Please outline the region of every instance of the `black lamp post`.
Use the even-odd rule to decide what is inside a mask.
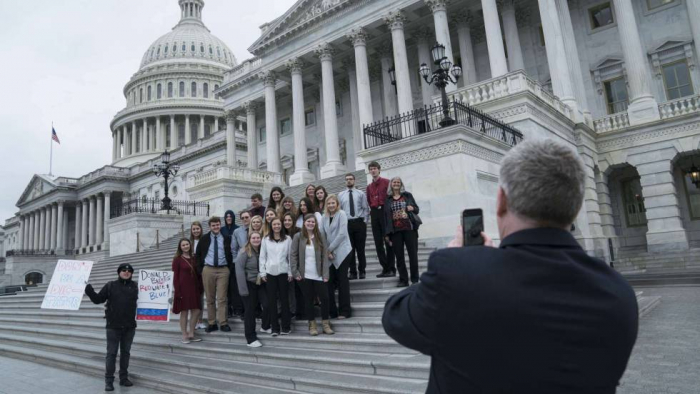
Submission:
[[[690,169],[686,174],[690,176],[692,183],[697,187],[695,188],[700,188],[700,170],[693,164]]]
[[[388,71],[390,77],[391,83],[394,86],[395,90],[395,94],[397,94],[397,87],[395,71],[395,67],[393,65]]]
[[[178,164],[174,164],[170,163],[170,154],[166,149],[163,153],[161,157],[161,163],[157,163],[153,165],[153,172],[156,177],[163,177],[165,182],[164,198],[162,199],[162,203],[161,210],[167,210],[168,212],[173,209],[171,204],[171,200],[168,196],[169,187],[168,182],[169,177],[173,177],[176,176],[180,166]]]
[[[433,60],[435,65],[440,66],[435,70],[431,70],[427,64],[423,63],[419,69],[419,73],[428,84],[435,84],[441,91],[443,114],[443,120],[439,123],[441,127],[449,126],[455,124],[455,120],[449,117],[449,107],[448,100],[445,88],[450,83],[456,84],[462,74],[462,68],[457,65],[453,65],[451,61],[445,55],[445,46],[438,43],[431,50]]]

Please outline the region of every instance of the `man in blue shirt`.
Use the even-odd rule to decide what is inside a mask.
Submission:
[[[203,236],[198,245],[196,256],[199,269],[202,275],[207,302],[207,314],[208,326],[205,330],[207,333],[218,330],[217,323],[221,326],[221,331],[231,331],[227,319],[227,296],[230,273],[233,262],[231,251],[231,237],[226,236],[221,233],[221,219],[214,215],[209,221],[210,232]]]
[[[358,279],[358,269],[355,256],[357,252],[357,260],[359,260],[359,279],[365,279],[366,261],[365,250],[365,246],[367,234],[367,222],[370,212],[365,193],[360,190],[355,188],[355,177],[352,173],[348,173],[345,177],[347,189],[339,193],[338,197],[340,201],[341,208],[346,214],[348,218],[348,231],[353,249],[351,253],[352,257],[349,268],[349,279]]]

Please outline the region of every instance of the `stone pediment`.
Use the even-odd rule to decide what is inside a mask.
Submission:
[[[16,205],[19,206],[36,199],[43,195],[48,193],[58,188],[51,178],[45,175],[41,175],[35,174],[22,194]]]
[[[674,49],[680,46],[690,43],[690,41],[668,40],[654,49],[648,52],[651,54],[662,52],[667,50]]]
[[[301,30],[317,24],[350,5],[361,0],[299,0],[283,15],[270,23],[259,39],[254,42],[248,50],[252,53],[257,55],[265,48]]]
[[[621,58],[613,57],[608,57],[597,63],[593,68],[593,70],[600,70],[620,65],[623,61]]]

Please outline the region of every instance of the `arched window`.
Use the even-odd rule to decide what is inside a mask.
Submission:
[[[191,85],[191,97],[197,97],[197,86],[196,82],[192,82]]]
[[[213,49],[210,45],[209,47],[209,54],[212,55],[213,55]]]
[[[157,99],[161,99],[162,97],[162,86],[159,82],[157,85]]]
[[[191,44],[191,51],[194,52],[195,52],[196,48],[195,50],[195,44],[193,41]]]
[[[204,133],[205,137],[207,137],[211,135],[211,127],[213,127],[209,124],[205,124],[204,129]]]
[[[205,49],[204,51],[204,47],[203,43],[200,43],[200,52],[203,53],[204,53]]]
[[[177,43],[175,42],[173,43],[172,52],[175,53],[176,53],[177,49]]]
[[[147,100],[150,101],[152,96],[151,93],[152,90],[150,84],[147,88]]]
[[[139,91],[139,102],[142,103],[143,101],[143,88],[140,88]]]
[[[187,52],[186,51],[186,44],[184,41],[182,44],[182,48],[181,48],[183,53]]]
[[[157,53],[158,57],[160,54],[161,48],[160,45],[157,49],[156,55]]]
[[[174,83],[170,82],[168,84],[168,98],[172,98],[173,96],[173,84]]]
[[[36,272],[32,272],[25,275],[25,284],[28,285],[35,285],[43,283],[43,275],[40,273]]]
[[[209,96],[208,87],[209,87],[208,83],[204,83],[203,86],[203,96],[204,98],[208,98]]]
[[[217,53],[218,57],[221,57],[221,54],[220,47],[217,47]]]
[[[185,83],[181,81],[179,84],[179,97],[185,97]]]
[[[155,48],[154,46],[151,51],[150,58],[153,59]]]
[[[214,88],[214,90],[218,90],[219,89],[219,85],[217,83]]]
[[[178,123],[178,146],[182,146],[184,145],[185,137],[185,125],[184,123],[180,123],[179,125]]]
[[[168,52],[169,45],[168,47],[167,43],[164,47],[164,53],[167,54]]]

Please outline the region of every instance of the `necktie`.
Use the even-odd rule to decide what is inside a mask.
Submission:
[[[214,250],[214,267],[218,267],[219,263],[218,254],[218,236],[215,235],[214,240],[214,245],[213,245],[215,249]]]
[[[349,193],[350,211],[350,216],[354,218],[355,216],[354,198],[353,197],[352,189],[349,189]]]

